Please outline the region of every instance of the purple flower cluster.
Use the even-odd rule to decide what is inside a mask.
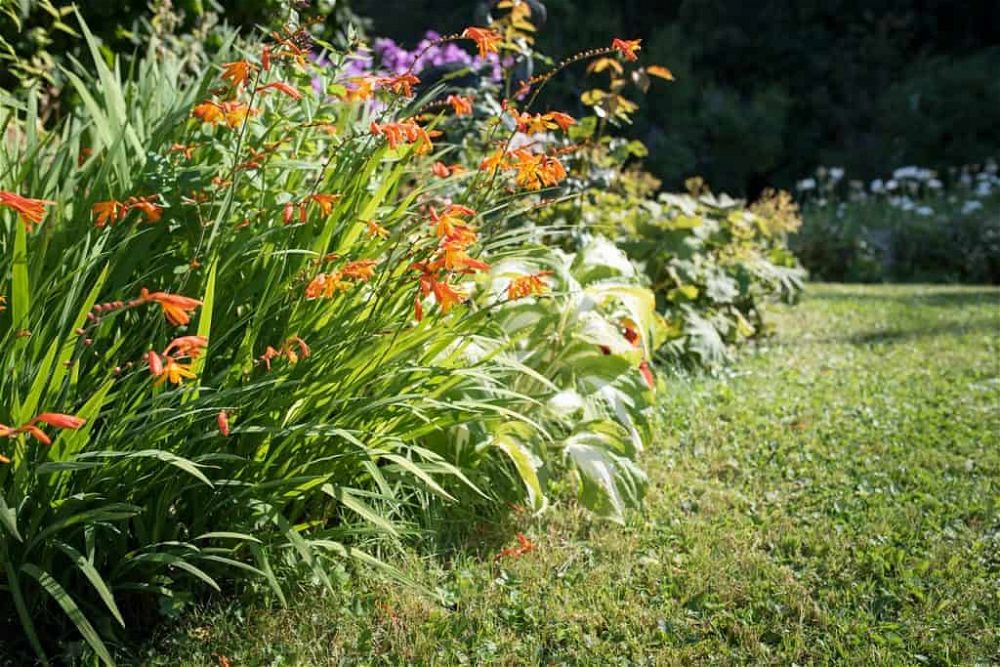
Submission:
[[[496,82],[501,81],[503,77],[500,59],[492,53],[485,59],[472,55],[462,47],[452,42],[441,44],[434,44],[442,35],[429,30],[425,36],[411,52],[401,47],[393,40],[388,38],[377,38],[374,43],[374,52],[372,56],[359,55],[351,56],[346,72],[347,76],[359,76],[371,73],[377,61],[378,70],[392,74],[401,74],[409,70],[418,74],[424,69],[456,64],[466,66],[478,72],[487,71],[489,78]]]

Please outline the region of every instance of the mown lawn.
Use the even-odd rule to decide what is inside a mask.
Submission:
[[[642,664],[721,662],[900,664],[996,663],[1000,653],[1000,289],[902,286],[856,287],[815,285],[799,307],[773,311],[778,336],[744,355],[727,379],[673,380],[663,400],[665,440],[643,458],[652,481],[646,514],[633,516],[624,528],[594,520],[565,502],[540,518],[516,517],[500,531],[487,529],[456,552],[402,558],[407,573],[442,596],[446,604],[391,582],[343,578],[343,595],[304,593],[287,611],[227,602],[202,610],[167,632],[142,658],[160,664],[218,664],[221,655],[232,665],[361,663]],[[514,533],[522,530],[538,548],[519,558],[492,559],[502,548],[515,545]]]

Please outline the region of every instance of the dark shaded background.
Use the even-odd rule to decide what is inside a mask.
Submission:
[[[646,142],[651,152],[645,164],[675,190],[688,175],[702,175],[717,189],[751,196],[767,185],[788,187],[820,165],[846,167],[849,177],[871,179],[907,163],[942,169],[1000,155],[1000,6],[994,1],[900,0],[658,0],[544,0],[549,18],[539,35],[538,49],[555,57],[609,42],[612,36],[643,38],[643,61],[668,66],[678,78],[674,84],[655,86],[628,132]],[[410,47],[429,29],[452,32],[480,20],[489,0],[341,0],[331,25],[343,20],[345,8],[369,18],[369,35],[391,37]],[[137,28],[149,14],[146,0],[77,0],[86,18],[109,46],[123,51],[134,47]],[[222,0],[227,21],[248,27],[275,20],[279,0]],[[580,65],[561,77],[547,93],[549,106],[579,113],[584,71]],[[210,0],[173,0],[189,21],[211,6]],[[18,48],[32,48],[30,28],[13,41]],[[48,49],[72,48],[72,43],[59,36]],[[0,65],[0,86],[11,86],[11,78]],[[7,36],[12,26],[0,16],[0,35]]]
[[[643,38],[643,61],[669,66],[678,78],[674,85],[657,87],[645,101],[632,133],[646,142],[651,152],[646,164],[673,189],[690,175],[702,174],[718,189],[753,195],[765,185],[789,186],[821,164],[847,167],[848,176],[869,179],[910,163],[939,168],[982,160],[1000,153],[1000,6],[996,1],[896,0],[758,0],[545,0],[549,20],[539,35],[539,50],[560,56],[609,41],[611,36]],[[373,19],[373,32],[413,44],[428,26],[443,30],[460,29],[474,16],[481,2],[448,0],[354,0],[355,10]],[[571,90],[582,87],[582,67],[562,78],[561,99],[551,103],[577,104]]]

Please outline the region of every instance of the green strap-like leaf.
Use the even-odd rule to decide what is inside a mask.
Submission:
[[[107,585],[92,563],[78,551],[69,545],[57,541],[53,543],[69,557],[92,585],[113,616],[124,629],[125,623],[115,602],[114,597]]]
[[[17,515],[16,511],[8,506],[4,497],[0,494],[0,523],[19,543],[24,541],[18,531],[17,524]]]
[[[37,581],[43,588],[59,605],[74,624],[80,633],[102,661],[109,665],[115,665],[110,653],[90,622],[62,586],[47,572],[31,564],[23,564],[20,570]]]
[[[398,536],[398,531],[391,521],[382,516],[369,505],[343,487],[336,487],[328,483],[322,486],[321,490],[326,494],[363,518],[394,536]]]

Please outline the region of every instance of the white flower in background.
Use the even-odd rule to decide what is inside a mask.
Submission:
[[[874,193],[879,194],[885,192],[885,184],[882,179],[874,179],[870,185],[870,190]]]
[[[915,211],[916,214],[921,216],[926,217],[933,215],[934,211],[931,207],[925,205],[916,208]]]
[[[961,211],[961,215],[969,215],[974,212],[982,209],[983,205],[980,201],[976,200],[968,200],[964,202]]]
[[[802,180],[798,181],[796,188],[801,191],[807,191],[812,190],[816,188],[816,180],[810,177]]]
[[[942,182],[936,178],[931,178],[927,183],[928,188],[935,190],[940,190],[943,186]]]
[[[899,181],[914,181],[923,182],[928,181],[936,176],[935,172],[929,169],[916,167],[911,165],[896,169],[893,173],[893,178]]]
[[[832,180],[836,182],[841,180],[844,176],[845,172],[844,168],[840,167],[832,167],[829,171],[829,175]]]
[[[888,191],[892,191],[897,190],[899,185],[896,179],[891,179],[885,183],[885,189]]]
[[[910,211],[914,209],[916,205],[910,197],[903,195],[904,196],[891,197],[889,200],[890,205],[903,211]]]
[[[987,181],[982,181],[977,184],[975,190],[975,194],[980,197],[987,197],[991,194],[992,190],[992,184]]]

